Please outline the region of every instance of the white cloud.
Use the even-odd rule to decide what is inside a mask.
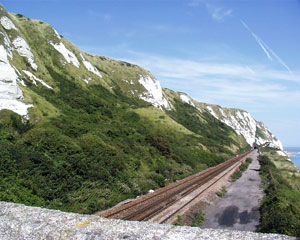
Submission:
[[[213,20],[214,19],[218,21],[223,20],[223,18],[228,17],[226,16],[231,16],[232,12],[232,9],[216,8],[215,8],[212,13]]]
[[[258,120],[263,120],[283,142],[295,142],[295,129],[299,129],[299,125],[297,121],[300,110],[299,106],[296,104],[300,102],[300,92],[299,88],[300,78],[300,71],[290,74],[284,70],[280,71],[271,67],[255,64],[251,65],[214,63],[210,61],[193,61],[182,59],[177,59],[166,57],[130,52],[131,57],[123,60],[135,63],[148,69],[152,72],[161,83],[162,86],[177,91],[184,92],[198,101],[203,102],[220,105],[226,107],[243,109],[249,112]],[[296,119],[296,124],[290,127],[291,131],[290,136],[292,140],[288,138],[284,138],[286,126],[277,122],[286,119]]]
[[[205,62],[163,57],[159,56],[150,56],[146,54],[142,54],[131,52],[131,53],[136,55],[131,59],[127,60],[146,67],[159,73],[160,76],[171,78],[180,79],[191,79],[210,76],[214,76],[230,78],[241,78],[254,81],[272,79],[270,80],[275,80],[295,82],[300,83],[300,72],[295,72],[294,74],[290,74],[285,71],[280,71],[276,69],[272,69],[265,66],[259,65],[243,65],[239,64],[217,63]]]
[[[233,10],[228,8],[216,6],[207,0],[195,0],[188,2],[187,6],[188,5],[190,7],[199,7],[203,5],[204,5],[213,19],[217,21],[222,21],[223,19],[232,15]]]
[[[224,18],[232,16],[232,14],[233,10],[228,8],[221,7],[217,7],[209,3],[205,3],[205,5],[208,11],[211,15],[211,17],[215,20],[221,22]]]
[[[151,56],[147,54],[141,54],[135,53],[133,58],[122,60],[135,63],[148,69],[160,80],[163,87],[167,87],[177,91],[184,91],[197,100],[217,104],[221,104],[230,107],[237,107],[257,112],[272,108],[288,106],[300,101],[300,92],[298,87],[300,82],[300,71],[293,74],[259,65],[225,64],[221,63],[201,62],[179,59],[168,58],[159,56]]]

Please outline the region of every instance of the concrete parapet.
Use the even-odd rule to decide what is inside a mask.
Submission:
[[[35,207],[29,207],[24,205],[4,202],[0,202],[0,240],[25,239],[91,239],[104,239],[108,240],[117,239],[133,239],[137,240],[160,239],[227,239],[249,240],[258,239],[295,239],[284,235],[270,234],[264,234],[249,232],[224,230],[204,229],[193,227],[183,227],[145,222],[134,222],[111,219],[107,219],[92,215],[86,215],[62,212],[57,210],[52,210]]]

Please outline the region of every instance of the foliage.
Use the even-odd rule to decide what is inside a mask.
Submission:
[[[20,31],[10,31],[9,36],[13,38],[20,35],[28,42],[39,70],[33,73],[54,88],[50,90],[39,83],[35,85],[21,70],[32,70],[26,59],[15,52],[11,62],[20,72],[27,87],[20,86],[25,97],[25,102],[35,106],[29,109],[30,122],[14,113],[6,110],[0,111],[0,200],[10,201],[82,213],[91,213],[105,209],[127,198],[131,198],[167,184],[222,162],[240,149],[240,145],[232,139],[233,130],[214,118],[208,113],[197,115],[196,109],[179,101],[174,104],[176,111],[161,111],[153,108],[150,104],[137,98],[145,90],[138,80],[142,74],[152,76],[148,71],[131,64],[83,53],[66,39],[58,39],[51,26],[36,20],[30,20],[21,15],[8,14]],[[63,56],[48,43],[58,44],[61,40],[80,60],[80,53],[101,72],[102,78],[97,77],[81,64],[79,68],[65,62]],[[91,79],[87,85],[83,79]]]
[[[205,214],[201,211],[199,211],[194,214],[194,218],[193,222],[191,226],[194,227],[198,227],[202,226],[203,223],[205,219]]]
[[[266,137],[261,128],[257,127],[256,128],[256,136],[262,138],[262,139],[266,139]]]
[[[248,168],[248,167],[252,161],[252,159],[251,158],[247,158],[245,162],[239,167],[239,169],[235,172],[234,173],[231,177],[231,180],[229,181],[234,182],[237,180],[242,176],[243,172],[245,172]]]
[[[194,135],[188,135],[169,129],[167,124],[158,124],[150,118],[143,118],[132,109],[139,107],[145,107],[145,102],[137,101],[127,97],[120,92],[116,95],[100,85],[87,86],[85,90],[66,74],[59,72],[48,66],[48,70],[55,82],[59,90],[54,92],[46,88],[39,88],[32,86],[31,90],[46,101],[51,108],[57,110],[59,114],[46,115],[38,123],[34,124],[9,111],[0,111],[1,167],[1,188],[0,192],[1,200],[17,202],[82,213],[92,213],[109,207],[127,198],[132,198],[176,180],[222,162],[226,159],[204,150],[199,146],[200,137]],[[226,154],[231,152],[222,148]],[[167,118],[158,118],[163,121]]]
[[[229,127],[225,124],[213,117],[210,113],[206,112],[199,114],[196,108],[190,105],[179,100],[175,99],[174,106],[177,111],[169,111],[168,114],[176,121],[184,126],[189,130],[200,135],[202,137],[198,140],[205,145],[211,152],[216,153],[226,153],[229,155],[233,154],[225,146],[238,145],[230,136],[233,132],[233,129]]]
[[[217,196],[221,198],[224,197],[227,192],[227,190],[225,186],[223,186],[220,191],[216,193]]]
[[[183,226],[182,217],[183,216],[177,215],[177,219],[175,223],[172,225],[179,226]]]
[[[21,14],[16,14],[17,17],[21,18],[25,17]]]
[[[269,156],[265,155],[260,156],[261,170],[261,174],[263,181],[265,189],[265,196],[260,210],[261,212],[261,222],[258,231],[263,232],[284,234],[292,236],[300,237],[300,192],[291,186],[278,168],[276,168],[275,164],[271,161]]]

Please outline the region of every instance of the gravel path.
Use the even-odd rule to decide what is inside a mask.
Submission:
[[[249,231],[255,231],[258,224],[260,215],[259,212],[260,202],[263,197],[263,191],[260,187],[261,181],[259,174],[260,165],[258,159],[258,154],[256,150],[252,156],[253,161],[249,166],[247,170],[243,173],[242,177],[235,182],[227,186],[227,194],[222,198],[217,200],[217,202],[206,209],[206,218],[203,227],[208,228]]]

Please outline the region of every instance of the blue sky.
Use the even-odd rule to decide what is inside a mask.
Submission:
[[[283,142],[284,146],[300,146],[300,23],[300,0],[232,0],[228,1],[200,0],[103,0],[2,0],[1,2],[8,11],[22,14],[28,17],[43,20],[55,27],[58,32],[85,51],[96,54],[139,64],[152,72],[163,86],[173,90],[185,92],[198,101],[247,110],[255,119],[265,122],[275,135]]]

